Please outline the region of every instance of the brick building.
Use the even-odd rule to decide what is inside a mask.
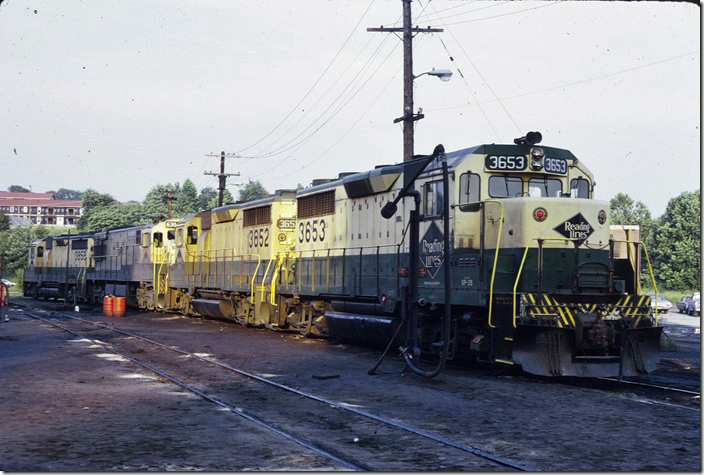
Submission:
[[[52,193],[26,193],[0,192],[0,210],[10,218],[11,225],[34,225],[41,224],[51,226],[59,226],[71,228],[75,228],[81,213],[81,200],[54,200]]]

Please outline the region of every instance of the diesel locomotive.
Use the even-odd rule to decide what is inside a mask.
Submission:
[[[182,219],[85,235],[51,237],[31,244],[24,285],[25,296],[56,297],[98,302],[107,294],[127,297],[129,304],[146,309],[231,319],[241,324],[278,331],[296,331],[308,336],[333,337],[399,347],[410,367],[420,374],[434,377],[448,360],[473,360],[516,366],[535,375],[588,377],[641,375],[655,369],[662,328],[640,286],[642,244],[629,235],[614,234],[610,225],[609,202],[594,200],[594,178],[586,165],[568,150],[540,145],[540,133],[530,133],[511,144],[485,144],[448,153],[439,145],[431,155],[317,182],[302,191],[281,190],[264,199],[218,207]],[[436,359],[435,371],[422,370],[418,362],[424,355]]]

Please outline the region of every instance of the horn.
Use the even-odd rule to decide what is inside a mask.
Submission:
[[[540,132],[536,131],[534,132],[532,131],[527,133],[525,137],[528,144],[533,145],[541,142],[542,138],[542,134]]]

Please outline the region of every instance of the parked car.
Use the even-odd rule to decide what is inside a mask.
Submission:
[[[687,311],[686,313],[691,316],[700,315],[700,299],[697,297],[693,297],[688,303]]]
[[[693,298],[692,297],[691,295],[689,296],[683,296],[680,301],[677,302],[677,308],[680,314],[681,313],[686,313],[687,311],[689,301]]]
[[[672,307],[672,303],[666,299],[663,295],[659,294],[657,301],[657,309],[658,313],[667,313]],[[649,296],[651,300],[651,308],[655,309],[656,305],[655,294],[651,294],[647,296]]]

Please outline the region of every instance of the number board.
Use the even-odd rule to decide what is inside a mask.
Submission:
[[[544,157],[544,172],[547,173],[565,175],[567,172],[567,160],[560,158],[556,158]]]
[[[485,168],[488,170],[515,171],[522,171],[527,168],[528,160],[526,156],[522,155],[487,155],[485,158]]]
[[[281,218],[277,220],[277,225],[278,229],[282,230],[291,231],[295,230],[295,225],[296,223],[295,218]]]

